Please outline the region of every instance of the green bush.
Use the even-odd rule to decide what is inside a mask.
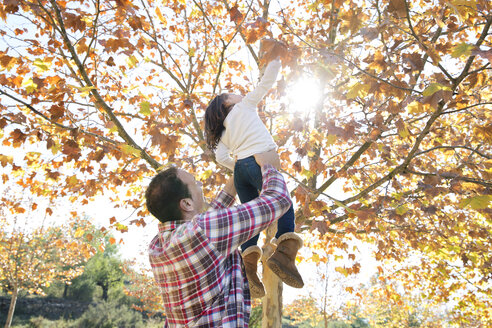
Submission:
[[[54,321],[48,320],[41,316],[37,316],[39,317],[34,317],[30,319],[28,324],[26,325],[28,326],[19,326],[21,327],[16,326],[15,328],[27,327],[28,328],[52,328],[69,327],[70,323],[62,319]]]
[[[92,306],[79,318],[74,323],[73,328],[97,327],[100,328],[112,328],[116,327],[121,328],[131,327],[133,328],[148,327],[143,321],[142,314],[128,307],[128,306],[119,304],[113,301],[107,302],[100,302],[96,305]]]

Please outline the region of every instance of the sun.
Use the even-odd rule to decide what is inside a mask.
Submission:
[[[301,77],[291,85],[287,89],[287,93],[288,105],[290,112],[308,112],[313,109],[320,99],[321,95],[321,90],[319,82],[315,78],[309,77]]]

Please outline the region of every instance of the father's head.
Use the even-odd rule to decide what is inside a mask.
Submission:
[[[204,210],[205,203],[202,190],[202,184],[195,179],[193,175],[183,170],[174,167],[170,167],[156,175],[151,181],[145,194],[147,207],[150,213],[154,215],[158,220],[162,222],[180,220],[188,220],[198,213]]]

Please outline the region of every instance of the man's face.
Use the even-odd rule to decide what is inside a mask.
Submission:
[[[206,203],[204,199],[202,188],[202,183],[196,180],[193,175],[183,170],[179,169],[178,168],[178,172],[177,176],[187,185],[193,201],[195,209],[198,213],[204,212],[205,210]]]

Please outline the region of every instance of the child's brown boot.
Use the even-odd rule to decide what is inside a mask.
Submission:
[[[248,281],[249,283],[251,298],[261,298],[265,296],[265,291],[264,287],[257,274],[257,267],[258,261],[261,257],[262,252],[260,247],[256,246],[251,246],[242,252],[242,256]]]
[[[295,265],[295,261],[298,250],[302,247],[303,243],[302,239],[294,232],[288,232],[290,233],[285,233],[278,238],[277,243],[277,247],[273,255],[268,259],[267,264],[270,269],[285,283],[291,287],[300,288],[304,287],[304,282]]]

